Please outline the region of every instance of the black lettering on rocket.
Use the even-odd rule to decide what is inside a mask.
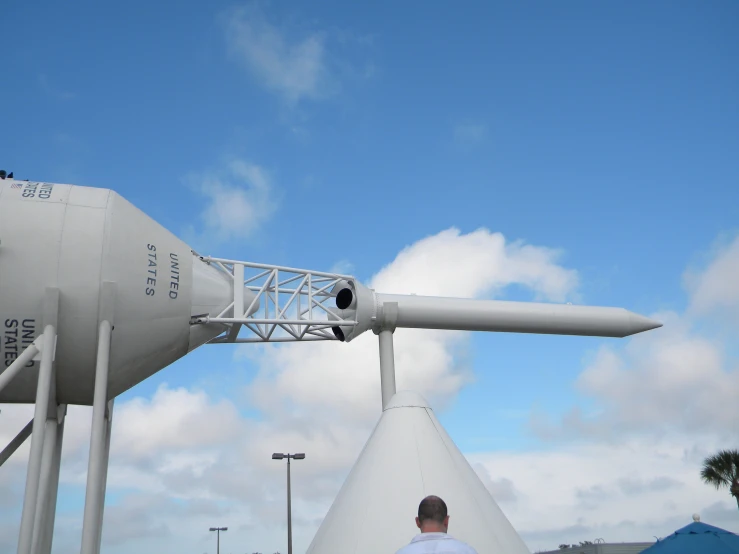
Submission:
[[[51,197],[54,185],[49,183],[30,182],[24,185],[22,195],[23,198],[36,198],[46,200],[50,199]]]
[[[147,245],[148,264],[146,284],[145,292],[147,296],[154,296],[156,291],[155,289],[157,281],[157,259],[156,246],[152,244]]]
[[[180,275],[180,269],[179,265],[178,254],[174,253],[170,253],[170,272],[169,299],[177,299],[179,293]]]
[[[0,340],[0,344],[3,348],[3,363],[5,367],[9,367],[21,353],[33,343],[36,335],[36,319],[23,319],[21,322],[17,319],[6,319],[4,322],[4,333]],[[25,365],[28,367],[32,366],[34,362],[30,361]]]

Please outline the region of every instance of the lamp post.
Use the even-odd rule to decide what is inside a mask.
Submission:
[[[220,552],[220,532],[222,531],[226,531],[229,529],[226,527],[212,527],[208,530],[212,531],[216,531],[217,533],[217,554],[221,553]]]
[[[291,515],[291,487],[290,464],[290,459],[305,459],[305,453],[290,454],[274,453],[273,452],[272,459],[278,460],[287,459],[287,521],[288,543],[288,554],[292,554],[292,538]]]

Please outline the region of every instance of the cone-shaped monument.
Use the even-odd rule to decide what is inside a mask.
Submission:
[[[392,398],[308,549],[307,554],[363,554],[392,553],[406,544],[418,533],[414,520],[420,500],[429,494],[439,495],[447,504],[450,516],[449,534],[471,545],[480,553],[513,554],[529,554],[529,550],[500,509],[477,475],[438,421],[425,399],[415,392],[401,391]]]

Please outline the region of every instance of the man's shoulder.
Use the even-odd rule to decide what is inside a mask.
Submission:
[[[455,554],[478,554],[476,550],[466,543],[456,539],[452,538],[450,542],[454,546],[454,550]]]
[[[399,550],[394,554],[424,554],[428,552],[440,552],[452,554],[478,554],[476,550],[468,544],[447,535],[442,538],[438,538],[434,537],[429,540],[418,540],[418,538],[409,544]],[[429,550],[430,542],[438,543],[443,540],[445,546],[441,551],[437,549],[433,550]]]

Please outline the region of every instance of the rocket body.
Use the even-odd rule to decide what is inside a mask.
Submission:
[[[98,328],[101,318],[112,312],[113,335],[109,368],[108,398],[115,397],[226,330],[226,325],[234,325],[228,339],[235,339],[239,328],[259,307],[253,285],[234,292],[235,274],[196,255],[184,242],[111,190],[78,186],[0,179],[0,372],[11,364],[50,322],[44,312],[47,289],[56,288],[59,293],[55,385],[58,403],[92,405]],[[348,342],[363,332],[400,327],[497,332],[542,333],[621,337],[662,326],[658,322],[619,308],[559,305],[374,293],[353,278],[331,275],[339,280],[330,293],[336,299],[336,308],[327,315],[337,339]],[[39,362],[31,362],[0,393],[0,402],[34,403]],[[286,291],[275,282],[265,292],[275,298]],[[270,313],[264,303],[269,321],[278,321],[285,314]],[[232,304],[243,301],[244,308],[234,317]],[[269,333],[262,340],[276,340]]]
[[[0,183],[0,371],[9,366],[44,329],[44,299],[48,286],[59,290],[56,362],[56,396],[59,403],[92,405],[97,339],[103,282],[113,282],[112,316],[114,328],[110,362],[108,396],[113,398],[212,338],[225,329],[220,325],[190,326],[192,315],[222,312],[233,300],[233,280],[224,272],[201,261],[186,244],[113,191],[105,189],[3,179]],[[0,394],[0,402],[34,403],[39,362],[31,362]]]

